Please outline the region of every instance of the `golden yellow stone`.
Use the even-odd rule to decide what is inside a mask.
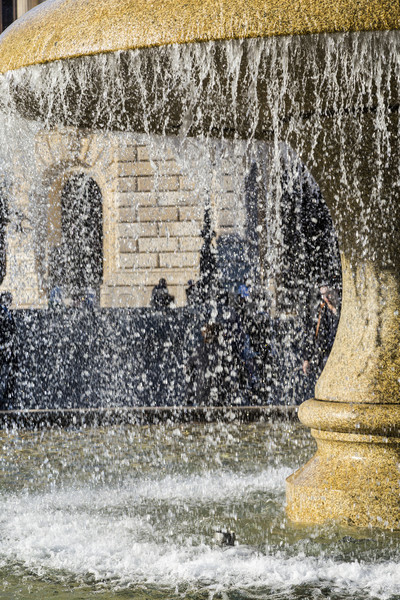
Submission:
[[[366,115],[358,121],[352,116],[342,125],[349,134],[341,148],[331,144],[331,150],[325,145],[319,149],[321,171],[314,173],[333,216],[340,242],[343,280],[343,303],[338,331],[330,357],[315,389],[316,400],[309,400],[300,407],[299,418],[311,431],[318,448],[314,458],[287,479],[287,514],[294,522],[321,523],[331,520],[346,526],[400,529],[400,326],[400,260],[398,232],[390,227],[400,221],[400,209],[394,185],[400,159],[398,137],[399,114],[393,112],[388,117],[388,134],[391,152],[384,155],[390,165],[382,181],[385,190],[380,202],[376,202],[370,186],[374,186],[377,156],[373,149],[375,130],[373,118]],[[347,166],[357,157],[366,176],[361,191],[353,190],[352,180],[336,205],[333,196],[336,192],[334,166],[340,156]],[[370,256],[357,246],[356,234],[362,230],[362,218],[368,217],[368,228],[362,235]],[[333,120],[324,119],[325,139],[333,140]],[[355,127],[363,142],[362,151],[351,146]],[[368,211],[357,206],[353,199],[357,192],[365,201]],[[328,163],[331,182],[323,177],[322,166]],[[384,208],[391,207],[391,221],[384,217]]]
[[[0,54],[0,73],[26,66],[85,55],[178,43],[285,35],[351,31],[377,31],[398,29],[400,25],[400,3],[392,0],[225,0],[218,2],[211,0],[51,0],[30,11],[1,35]]]
[[[299,417],[302,423],[313,430],[342,433],[377,435],[385,437],[400,437],[400,404],[377,404],[334,402],[326,402],[312,399],[303,403],[299,410]]]
[[[372,526],[387,529],[400,529],[399,477],[400,449],[400,404],[380,405],[309,400],[300,407],[299,415],[302,422],[309,427],[319,449],[309,462],[287,479],[287,512],[292,521],[306,523],[322,523],[330,519],[347,526],[368,527]]]
[[[380,435],[353,433],[312,429],[311,433],[317,442],[318,450],[309,462],[287,479],[287,511],[289,518],[295,522],[308,523],[323,523],[331,519],[345,526],[368,527],[376,527],[384,529],[400,529],[400,483],[399,478],[400,438]],[[330,402],[318,402],[319,406],[307,404],[302,414],[308,413],[302,422],[323,420],[323,425],[327,428],[329,415],[333,409],[337,411],[337,418],[341,413],[341,430],[355,407],[345,404],[332,408]],[[363,413],[362,407],[357,406],[347,425],[349,429],[357,423],[355,415],[359,415],[362,431],[367,431],[368,427],[381,429],[382,407],[374,405],[365,407],[367,412]],[[390,414],[398,418],[398,406],[393,406],[388,416],[382,420],[388,425]],[[332,429],[337,428],[339,420],[333,419]],[[390,405],[384,407],[387,411]]]

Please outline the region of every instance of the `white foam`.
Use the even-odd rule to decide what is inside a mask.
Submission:
[[[350,594],[361,590],[372,597],[387,598],[400,593],[400,567],[396,562],[372,563],[336,561],[332,559],[301,556],[291,557],[283,552],[261,552],[245,547],[222,549],[204,544],[195,544],[189,539],[179,543],[165,543],[166,532],[159,529],[146,516],[135,511],[136,503],[162,499],[171,502],[184,499],[186,503],[207,502],[216,496],[222,498],[224,493],[234,494],[238,498],[251,492],[272,490],[281,493],[287,469],[272,469],[255,475],[234,475],[220,472],[188,477],[170,475],[157,481],[143,480],[129,482],[118,490],[85,488],[1,497],[0,538],[0,565],[21,564],[39,574],[48,571],[61,574],[67,572],[78,578],[91,576],[100,581],[106,581],[113,589],[145,584],[175,587],[184,584],[194,587],[205,586],[214,591],[230,589],[267,588],[286,590],[298,585],[328,585],[332,589]]]
[[[113,489],[109,490],[103,488],[101,496],[97,497],[97,503],[102,502],[105,506],[110,507],[126,502],[158,501],[194,503],[205,502],[217,502],[242,498],[257,492],[283,493],[285,488],[285,481],[293,469],[282,467],[266,469],[256,474],[252,473],[248,474],[219,471],[188,475],[167,475],[157,480],[151,478],[131,480],[125,483],[117,490]]]
[[[276,494],[283,493],[285,489],[285,481],[293,469],[285,467],[266,469],[255,474],[251,473],[247,474],[222,471],[209,472],[189,475],[171,474],[155,479],[151,477],[129,479],[116,487],[103,487],[97,491],[93,500],[96,510],[109,509],[132,506],[145,502],[182,502],[188,505],[211,502],[216,503],[244,499],[253,493],[271,493]],[[81,487],[59,490],[40,494],[39,501],[59,510],[88,505],[88,495],[93,494],[91,488]],[[2,503],[9,507],[9,498],[0,496]],[[30,496],[30,502],[37,502],[35,496]],[[15,502],[21,501],[16,497]]]

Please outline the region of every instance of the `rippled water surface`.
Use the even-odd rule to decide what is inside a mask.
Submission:
[[[287,521],[284,510],[285,478],[314,452],[314,442],[298,424],[271,424],[244,424],[174,425],[57,431],[10,431],[1,433],[0,598],[100,598],[168,599],[339,598],[398,598],[400,593],[400,555],[398,534],[338,529],[332,524],[322,528],[295,526]],[[217,528],[235,530],[238,546],[221,548],[212,541]]]

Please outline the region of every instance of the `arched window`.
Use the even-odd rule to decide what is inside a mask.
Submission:
[[[280,255],[278,283],[278,298],[281,308],[290,312],[308,304],[310,295],[315,294],[320,282],[325,280],[340,287],[341,283],[341,268],[338,244],[331,217],[327,206],[316,183],[303,166],[294,174],[288,171],[284,172],[282,179],[281,216],[282,221],[281,242],[282,249]]]
[[[102,195],[98,184],[91,178],[83,174],[78,174],[70,178],[63,187],[61,198],[61,217],[62,243],[60,247],[56,249],[52,262],[51,275],[53,285],[61,285],[67,294],[73,297],[83,293],[89,289],[93,289],[98,295],[103,276],[103,222]]]

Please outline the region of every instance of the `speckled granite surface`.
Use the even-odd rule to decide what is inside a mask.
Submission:
[[[2,35],[0,49],[0,72],[59,59],[110,51],[200,41],[327,32],[362,31],[398,29],[400,25],[400,4],[391,0],[289,0],[223,0],[219,2],[207,0],[49,0],[25,15]]]
[[[311,430],[318,444],[317,453],[307,464],[287,479],[287,512],[290,519],[296,522],[307,523],[323,523],[330,520],[352,527],[375,527],[385,529],[400,529],[399,482],[398,468],[400,457],[400,438],[390,437]]]

